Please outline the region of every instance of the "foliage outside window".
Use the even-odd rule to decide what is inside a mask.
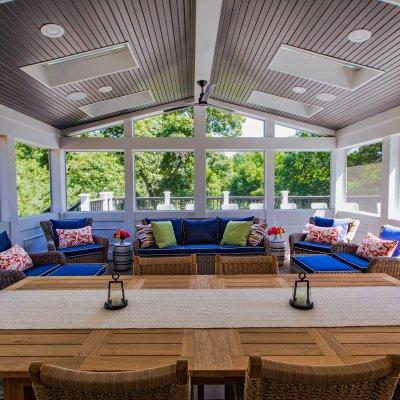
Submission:
[[[321,209],[330,207],[330,152],[275,152],[275,208],[288,209]]]
[[[140,151],[135,153],[135,167],[137,210],[161,210],[165,211],[178,210],[194,210],[194,153],[185,151],[167,152],[156,152]]]
[[[17,189],[18,211],[19,216],[23,217],[31,215],[39,214],[50,211],[51,201],[50,166],[49,165],[49,150],[31,146],[20,143],[16,143],[15,147],[16,155],[16,179]]]
[[[73,211],[120,211],[124,209],[125,199],[124,200],[125,190],[124,153],[120,152],[67,152],[66,157],[67,195],[68,210]]]
[[[316,133],[298,129],[282,125],[276,124],[275,125],[275,137],[299,137],[303,138],[316,137],[321,137],[324,136]]]
[[[263,199],[264,189],[264,152],[226,152],[208,151],[206,154],[206,181],[207,209],[211,210],[264,209]]]
[[[124,131],[123,124],[119,124],[119,125],[112,126],[104,128],[102,128],[92,131],[81,133],[74,136],[74,137],[81,138],[119,138],[124,136]]]
[[[378,214],[380,214],[381,200],[381,189],[382,157],[382,142],[372,144],[351,149],[347,154],[347,169],[346,200],[345,210],[353,211],[363,211]]]

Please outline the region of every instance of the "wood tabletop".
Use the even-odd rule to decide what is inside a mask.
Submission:
[[[202,329],[146,329],[62,330],[0,330],[0,377],[5,377],[6,399],[20,399],[17,393],[27,381],[29,363],[39,360],[61,366],[90,371],[134,370],[158,366],[174,362],[179,358],[189,359],[189,368],[194,383],[230,383],[243,379],[249,354],[257,354],[276,360],[304,364],[341,364],[365,361],[390,353],[400,353],[400,326],[372,327],[313,328]],[[171,289],[180,288],[193,289],[275,287],[292,287],[297,275],[237,275],[233,276],[123,276],[125,287],[129,289]],[[43,290],[74,289],[79,290],[102,289],[106,290],[109,277],[40,277],[25,279],[5,290]],[[383,274],[323,274],[309,276],[312,287],[354,286],[400,286],[400,281]],[[11,391],[17,394],[11,398]]]

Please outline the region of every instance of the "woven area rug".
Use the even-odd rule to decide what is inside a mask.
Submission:
[[[290,288],[244,289],[158,290],[127,290],[125,294],[130,303],[124,310],[108,311],[103,307],[107,291],[53,290],[49,291],[33,290],[6,291],[0,292],[0,329],[58,329],[155,328],[198,328],[309,327],[376,326],[400,325],[400,313],[398,309],[400,302],[400,287],[338,287],[336,288],[313,288],[312,292],[314,304],[314,309],[307,311],[294,309],[288,303],[292,293]]]

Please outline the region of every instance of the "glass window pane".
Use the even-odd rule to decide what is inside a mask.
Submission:
[[[50,211],[51,203],[50,169],[49,164],[49,150],[35,147],[20,143],[16,143],[15,147],[16,155],[16,179],[17,187],[18,213],[20,217],[44,213]]]
[[[381,201],[381,183],[382,161],[382,142],[354,148],[347,153],[347,179],[346,202],[345,209],[351,211],[363,211],[378,214],[380,215]]]
[[[147,152],[135,152],[135,167],[137,210],[157,210],[161,211],[184,210],[194,210],[194,153],[182,151],[176,152]]]
[[[125,185],[124,162],[124,152],[67,152],[66,157],[67,193],[67,202],[69,211],[120,211],[124,210],[125,202]]]
[[[276,124],[275,125],[275,137],[323,137],[325,136],[319,134],[287,126]]]
[[[114,126],[103,128],[74,135],[74,137],[83,138],[98,138],[96,137],[107,138],[109,137],[114,138],[119,138],[124,136],[123,124],[119,124]]]
[[[275,152],[275,209],[323,209],[330,208],[330,152]]]
[[[264,152],[224,152],[208,151],[206,154],[206,191],[207,199],[206,208],[209,210],[219,210],[264,209],[263,199],[264,191]]]

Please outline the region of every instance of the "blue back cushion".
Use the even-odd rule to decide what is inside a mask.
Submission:
[[[221,241],[226,227],[229,221],[252,221],[254,220],[254,216],[250,216],[252,217],[234,218],[219,218],[218,225],[218,240]]]
[[[321,227],[332,227],[334,223],[334,219],[330,218],[327,218],[315,216],[314,219],[315,225]]]
[[[55,245],[58,249],[59,243],[59,238],[56,229],[77,229],[82,228],[87,226],[87,218],[82,218],[84,219],[61,220],[54,220],[50,219],[50,221],[52,225],[52,232],[55,244]]]
[[[12,247],[12,244],[10,240],[6,231],[3,231],[0,235],[0,252],[6,251]]]
[[[185,244],[207,244],[218,243],[218,218],[210,218],[212,219],[198,220],[183,219],[184,235],[184,240]]]
[[[399,257],[400,255],[400,228],[398,227],[393,226],[389,225],[384,225],[382,230],[380,234],[380,238],[386,240],[395,240],[399,242],[392,256],[393,257]]]
[[[183,233],[182,218],[171,218],[173,219],[163,218],[153,219],[145,218],[145,221],[147,225],[151,223],[151,221],[171,221],[175,235],[177,242],[177,244],[182,244],[183,242]]]

